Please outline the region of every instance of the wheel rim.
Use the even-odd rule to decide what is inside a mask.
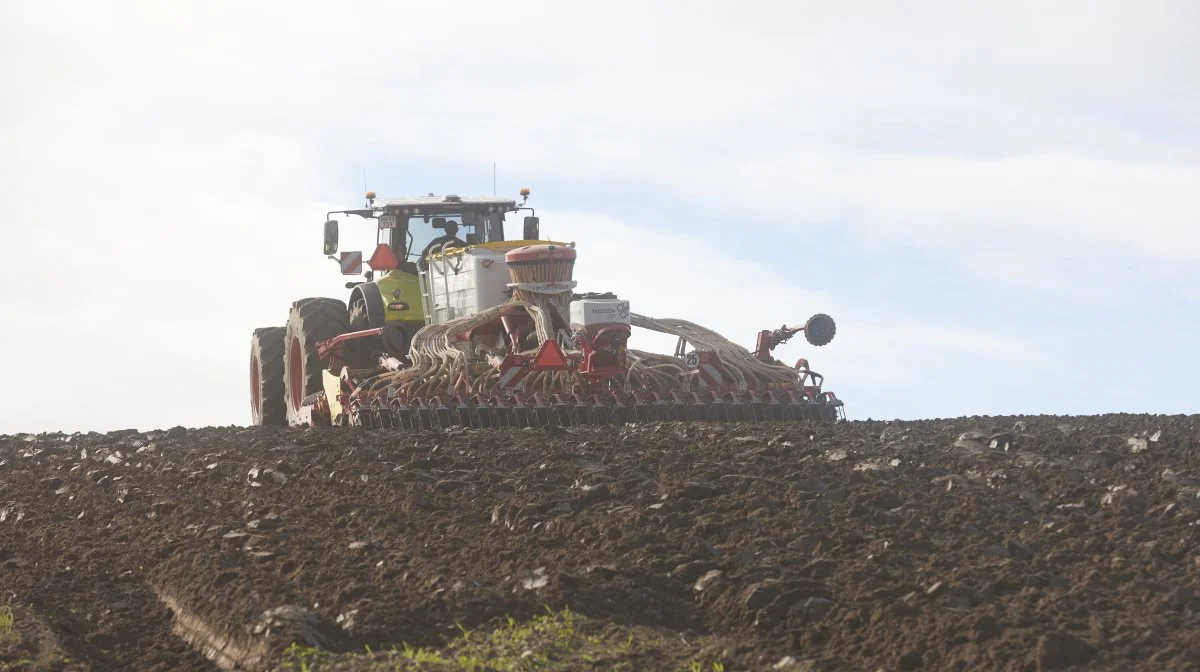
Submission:
[[[298,338],[292,338],[289,356],[288,391],[294,409],[299,409],[303,400],[304,392],[303,357],[301,346]]]

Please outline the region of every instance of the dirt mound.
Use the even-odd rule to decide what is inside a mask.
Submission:
[[[215,669],[215,663],[268,666],[291,641],[330,650],[443,645],[460,633],[565,607],[594,620],[678,633],[681,660],[701,638],[727,669],[1061,669],[1196,668],[1200,662],[1193,643],[1200,631],[1200,422],[1198,417],[1113,415],[1084,418],[980,418],[902,423],[858,422],[829,427],[652,424],[620,427],[424,433],[218,428],[162,432],[0,437],[0,597],[38,614],[62,652],[97,669]]]

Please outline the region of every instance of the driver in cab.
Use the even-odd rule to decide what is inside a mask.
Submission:
[[[463,248],[467,246],[467,243],[457,237],[458,225],[455,221],[446,221],[439,227],[439,223],[435,218],[434,223],[435,228],[443,228],[447,232],[443,235],[433,239],[422,252],[418,263],[422,269],[427,268],[428,262],[428,255],[432,252],[439,252],[444,244],[448,248]]]

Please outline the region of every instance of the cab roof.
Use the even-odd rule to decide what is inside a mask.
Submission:
[[[494,207],[498,211],[504,211],[515,210],[517,206],[515,199],[492,196],[460,196],[449,194],[442,196],[433,195],[420,197],[386,198],[376,199],[372,204],[374,208],[382,208],[388,210],[400,210],[416,208],[421,212],[415,214],[431,214],[459,212],[465,209],[476,210]]]

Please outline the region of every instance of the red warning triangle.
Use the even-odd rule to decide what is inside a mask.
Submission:
[[[555,340],[547,340],[542,344],[534,358],[532,365],[533,370],[565,370],[568,368],[567,359]]]
[[[399,266],[399,262],[397,258],[386,243],[380,243],[367,263],[372,269],[377,271],[388,270],[396,270]]]

